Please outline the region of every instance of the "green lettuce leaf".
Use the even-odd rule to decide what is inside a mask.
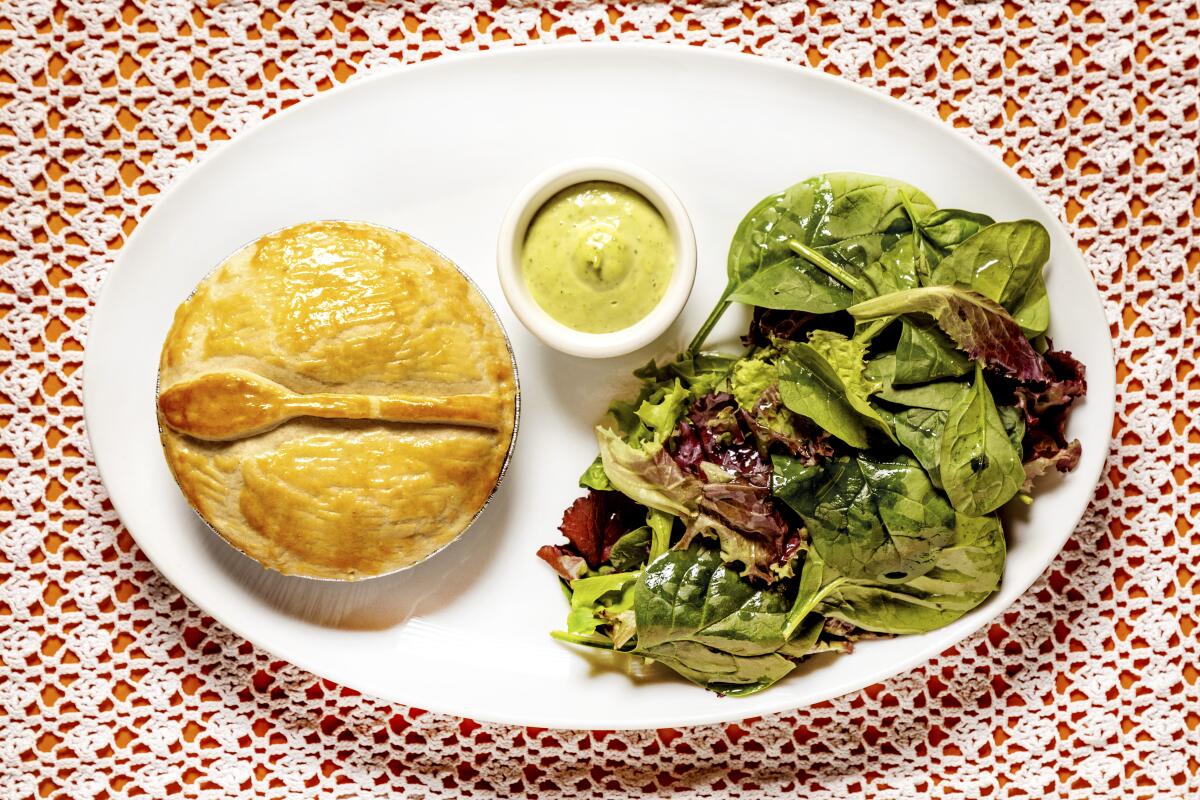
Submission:
[[[604,470],[615,489],[642,505],[676,516],[691,518],[697,511],[701,488],[699,480],[683,473],[662,446],[649,442],[641,449],[631,447],[609,428],[597,427],[596,433]]]
[[[570,634],[583,635],[595,633],[599,627],[611,624],[620,613],[633,608],[635,595],[635,586],[640,573],[636,571],[601,575],[577,579],[570,582],[571,595],[567,629]]]
[[[635,413],[648,432],[648,440],[661,445],[673,431],[677,422],[683,414],[690,399],[689,393],[677,378],[670,386],[658,390],[640,404]]]
[[[752,411],[765,391],[779,382],[779,368],[762,357],[749,357],[741,360],[736,364],[730,374],[730,390],[738,404],[743,410]]]

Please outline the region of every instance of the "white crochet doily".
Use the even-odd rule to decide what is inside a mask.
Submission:
[[[1198,346],[1200,7],[1178,0],[1035,2],[633,3],[402,3],[286,0],[7,0],[0,16],[0,578],[0,798],[52,797],[495,796],[602,798],[658,792],[681,797],[1183,798],[1200,794],[1197,609],[1200,536],[1194,531],[1200,499],[1193,473],[1200,458]],[[562,39],[651,38],[753,52],[841,75],[902,99],[996,149],[1069,223],[1105,298],[1118,358],[1118,416],[1109,466],[1092,507],[1064,552],[1029,593],[993,625],[917,671],[821,706],[735,725],[639,733],[554,732],[483,724],[370,700],[268,657],[206,617],[163,580],[121,528],[89,458],[79,397],[87,311],[125,238],[183,166],[266,115],[368,71],[460,51]]]

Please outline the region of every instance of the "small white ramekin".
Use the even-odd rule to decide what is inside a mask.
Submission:
[[[508,303],[525,327],[547,345],[568,354],[591,358],[611,357],[632,352],[654,341],[670,326],[686,304],[694,283],[696,268],[696,243],[691,221],[683,205],[668,185],[648,171],[627,162],[606,158],[584,158],[561,163],[532,179],[515,198],[502,223],[498,240],[497,261],[500,284]],[[607,333],[588,333],[575,330],[557,321],[538,305],[529,292],[522,273],[521,256],[527,229],[534,216],[547,201],[562,189],[589,181],[605,181],[623,185],[638,192],[654,205],[665,221],[674,243],[675,255],[674,271],[662,299],[648,315],[627,328]]]

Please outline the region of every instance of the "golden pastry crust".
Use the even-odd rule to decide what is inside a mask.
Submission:
[[[352,580],[388,573],[420,561],[460,535],[488,500],[503,468],[515,428],[516,381],[507,341],[492,309],[463,275],[439,254],[406,235],[367,224],[318,221],[293,227],[253,242],[224,261],[179,308],[161,354],[159,378],[159,421],[166,460],[190,503],[221,536],[265,566],[290,575]]]

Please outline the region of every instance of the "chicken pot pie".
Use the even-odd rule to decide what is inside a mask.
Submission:
[[[517,391],[511,350],[494,312],[474,286],[446,258],[407,235],[367,224],[317,221],[270,234],[236,252],[204,279],[177,311],[162,352],[159,375],[158,416],[167,463],[191,505],[229,543],[267,567],[289,575],[352,581],[388,573],[421,561],[460,535],[488,501],[503,471],[515,431]]]

